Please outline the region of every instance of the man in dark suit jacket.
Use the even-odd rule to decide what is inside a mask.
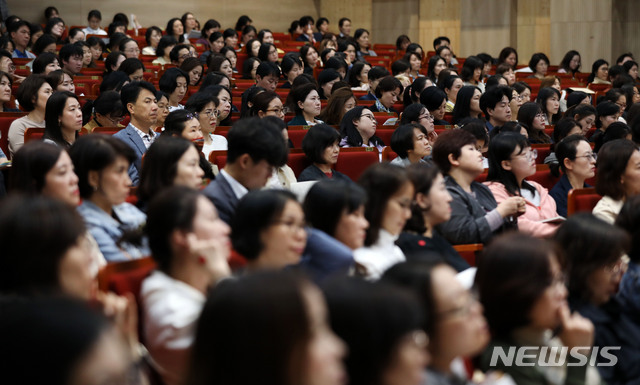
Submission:
[[[133,186],[138,186],[141,167],[141,161],[142,157],[158,134],[154,132],[152,128],[155,124],[157,119],[158,109],[156,97],[156,91],[152,84],[144,81],[140,82],[132,82],[123,87],[121,91],[121,97],[122,103],[131,117],[129,125],[124,129],[113,135],[129,145],[136,152],[137,158],[135,162],[129,167],[129,175],[132,181]]]
[[[283,137],[280,127],[268,121],[257,118],[244,118],[235,123],[228,133],[228,148],[226,165],[215,178],[202,192],[213,202],[221,219],[230,224],[239,201],[248,191],[264,187],[271,176],[275,167],[280,167],[286,163],[288,154],[287,145]]]

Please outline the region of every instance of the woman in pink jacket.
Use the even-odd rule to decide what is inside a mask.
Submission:
[[[518,227],[520,231],[538,237],[548,237],[554,234],[559,225],[544,221],[558,216],[554,199],[548,194],[548,190],[536,182],[526,181],[525,178],[532,175],[536,172],[535,160],[537,156],[537,152],[531,148],[527,138],[517,133],[507,132],[499,135],[492,139],[489,148],[489,170],[486,184],[493,194],[498,204],[512,196],[523,196],[526,201],[526,212],[518,218]]]

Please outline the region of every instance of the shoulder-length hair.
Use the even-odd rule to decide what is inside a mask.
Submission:
[[[519,148],[518,156],[526,149],[530,147],[528,139],[524,136],[518,133],[510,132],[505,132],[494,137],[489,144],[488,158],[489,168],[487,177],[487,181],[492,181],[502,183],[510,195],[520,195],[520,189],[515,176],[511,170],[505,170],[502,166],[502,161],[510,160],[514,151]],[[535,188],[523,180],[522,185],[523,188],[533,193],[535,192]]]
[[[315,228],[325,232],[331,236],[335,237],[337,227],[343,214],[352,214],[365,204],[367,197],[366,192],[358,185],[349,181],[329,179],[322,179],[313,185],[307,194],[303,206],[306,220]]]
[[[63,147],[68,147],[67,143],[64,139],[62,133],[62,128],[60,120],[65,108],[68,99],[71,98],[79,100],[77,96],[73,93],[68,91],[60,91],[58,92],[54,92],[49,98],[46,105],[45,118],[45,127],[44,138],[52,140],[59,145]],[[76,130],[76,139],[80,133]]]
[[[598,153],[597,163],[598,177],[596,181],[596,191],[599,195],[612,197],[612,199],[619,200],[625,197],[624,187],[621,182],[621,178],[625,171],[631,156],[638,151],[638,145],[631,141],[626,139],[617,139],[606,143],[600,149]]]
[[[361,119],[361,116],[364,109],[368,108],[364,106],[357,106],[345,113],[340,123],[340,133],[342,137],[347,139],[347,144],[352,147],[359,147],[363,145],[363,139],[353,122]],[[374,134],[370,139],[370,143],[374,145],[384,145],[383,141]]]

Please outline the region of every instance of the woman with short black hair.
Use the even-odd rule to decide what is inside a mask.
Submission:
[[[340,140],[340,136],[336,129],[325,124],[319,124],[310,128],[308,132],[303,139],[302,143],[302,147],[307,158],[312,164],[303,170],[297,179],[300,182],[305,181],[318,180],[327,178],[351,181],[349,177],[333,169],[338,159],[340,149],[339,144]]]

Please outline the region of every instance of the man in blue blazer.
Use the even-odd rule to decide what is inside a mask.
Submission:
[[[130,83],[124,86],[121,91],[121,97],[122,103],[130,115],[130,122],[128,126],[113,136],[123,141],[136,151],[137,159],[129,168],[129,175],[132,181],[133,186],[138,186],[141,167],[141,158],[159,134],[155,133],[152,129],[157,120],[158,108],[156,97],[156,91],[154,87],[151,83],[144,81]]]
[[[268,180],[272,175],[274,167],[279,167],[287,163],[288,149],[280,128],[274,123],[257,118],[247,118],[237,121],[229,131],[227,136],[228,142],[228,148],[226,165],[215,178],[203,191],[216,207],[219,217],[228,224],[230,224],[239,200],[251,190],[263,188]]]

